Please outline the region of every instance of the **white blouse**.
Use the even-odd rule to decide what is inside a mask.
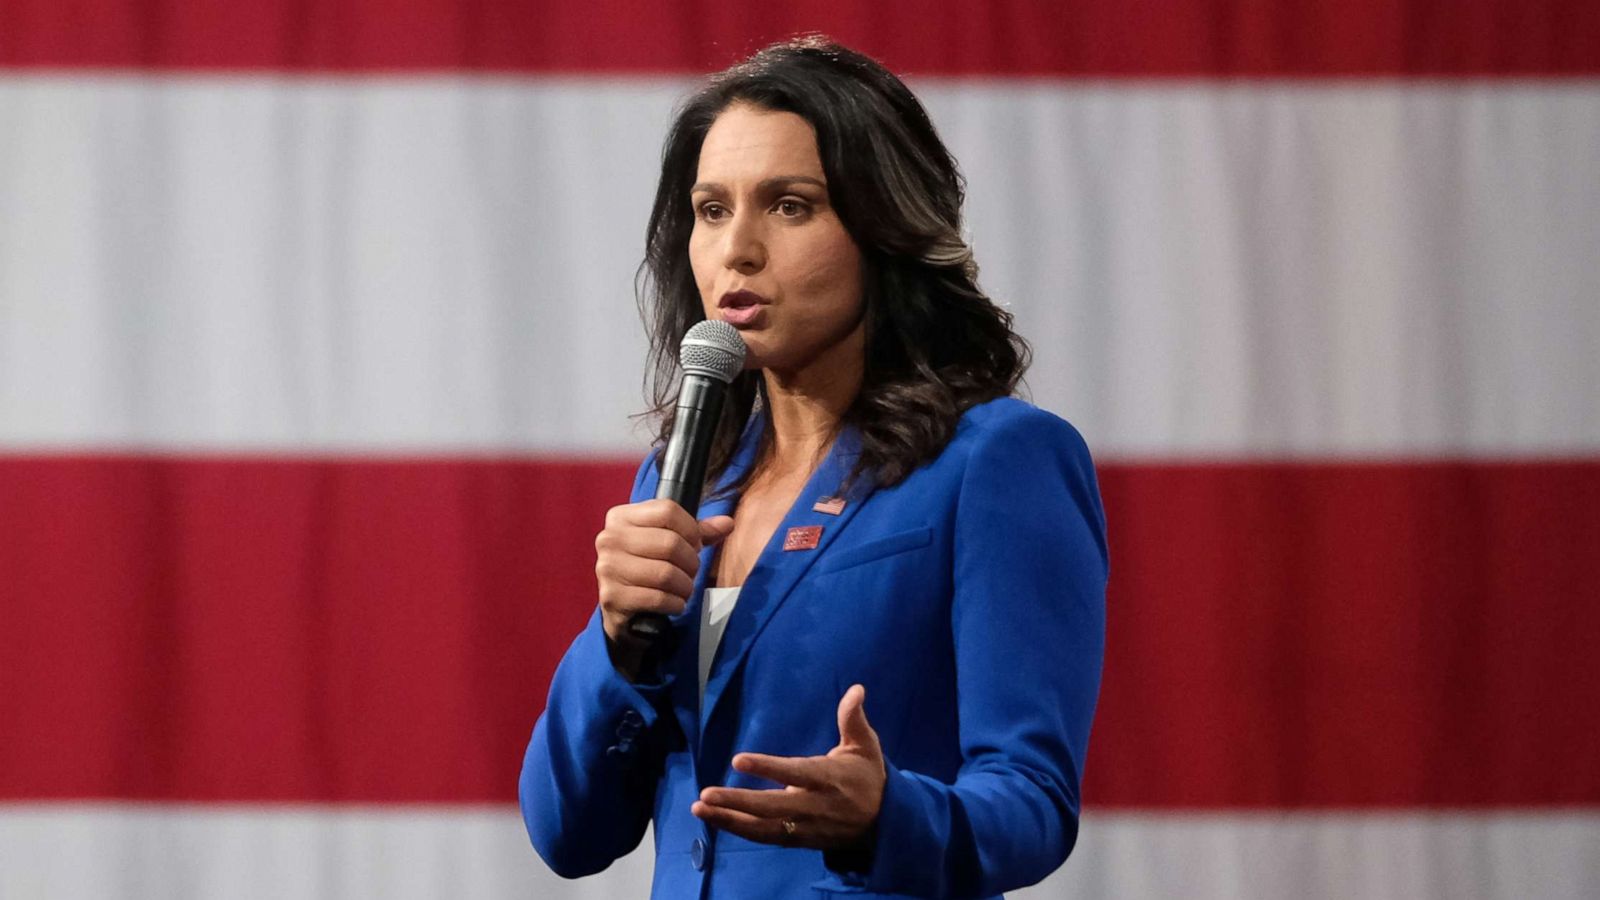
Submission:
[[[703,705],[705,687],[714,656],[730,615],[737,601],[741,586],[729,587],[708,587],[704,589],[699,648],[699,694]]]

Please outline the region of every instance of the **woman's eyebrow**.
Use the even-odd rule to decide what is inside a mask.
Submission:
[[[758,192],[769,192],[775,189],[790,186],[796,184],[809,184],[826,190],[826,182],[813,177],[802,175],[784,175],[771,177],[763,180],[757,185]],[[691,194],[704,192],[717,193],[728,193],[725,185],[715,182],[698,182],[689,189]]]

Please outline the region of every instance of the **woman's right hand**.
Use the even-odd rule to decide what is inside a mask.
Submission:
[[[628,679],[633,680],[648,646],[629,632],[628,625],[634,615],[645,611],[674,616],[683,611],[699,567],[699,549],[722,540],[733,528],[732,516],[716,516],[698,522],[675,501],[655,499],[614,507],[607,512],[605,527],[596,537],[597,560],[595,568],[599,589],[599,604],[613,664]]]

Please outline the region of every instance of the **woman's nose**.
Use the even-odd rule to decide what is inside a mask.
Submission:
[[[725,264],[728,268],[747,274],[760,271],[766,264],[766,252],[758,216],[738,213],[726,231]]]

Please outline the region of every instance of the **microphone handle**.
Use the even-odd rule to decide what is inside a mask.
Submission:
[[[727,384],[703,375],[685,374],[676,405],[673,431],[662,457],[656,498],[673,500],[694,517],[698,512],[713,436],[721,414]],[[659,613],[643,612],[633,615],[628,624],[629,634],[653,646],[658,646],[670,629],[668,617]]]

